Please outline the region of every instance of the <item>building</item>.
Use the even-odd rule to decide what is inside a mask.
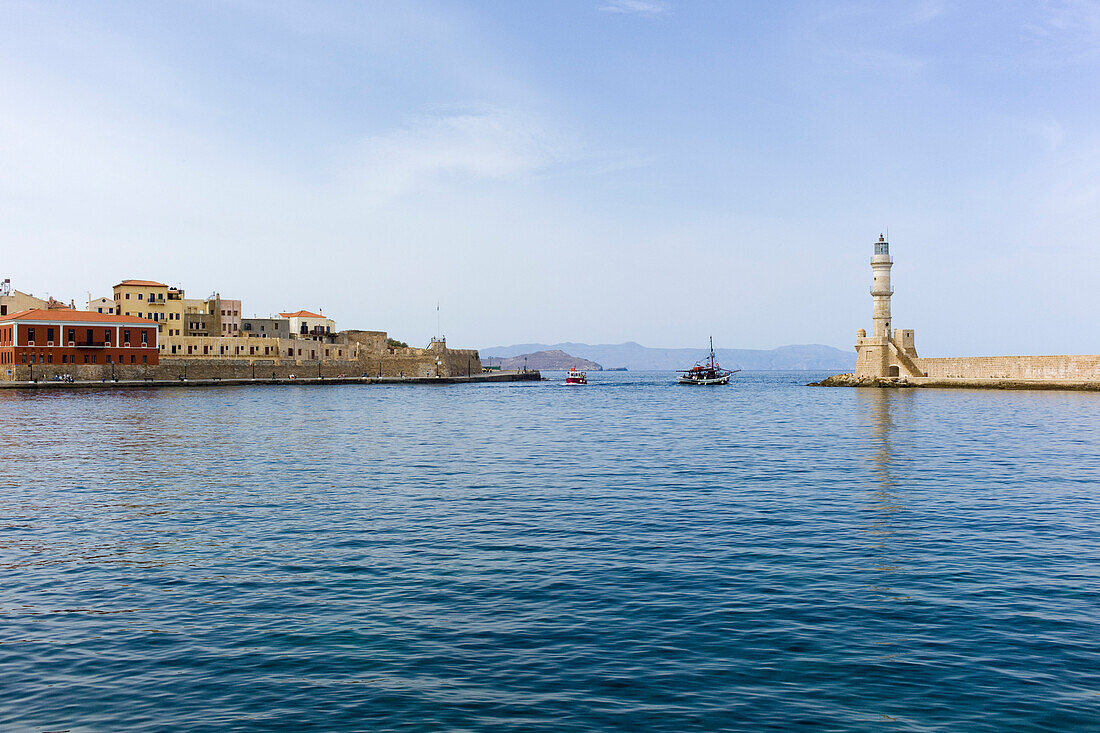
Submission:
[[[49,302],[11,288],[10,279],[5,279],[0,284],[0,316],[10,315],[23,310],[34,309],[45,309],[49,307]]]
[[[174,335],[182,335],[184,306],[184,291],[155,281],[147,280],[124,280],[113,287],[116,315],[133,316],[155,321],[158,325],[158,330],[162,337]]]
[[[64,309],[51,310],[38,308],[0,317],[0,364],[158,364],[158,324],[152,320],[131,316]]]
[[[335,321],[325,317],[321,314],[314,313],[304,310],[290,313],[279,313],[280,316],[289,320],[291,333],[294,337],[305,338],[314,338],[319,340],[336,332]]]
[[[93,299],[89,299],[86,310],[90,312],[94,312],[111,315],[116,313],[116,304],[114,298],[103,297]]]
[[[290,321],[286,318],[243,318],[241,322],[239,334],[241,337],[260,338],[282,338],[287,339],[291,338]]]
[[[224,337],[236,337],[240,335],[241,320],[241,300],[234,300],[222,299],[220,293],[216,293],[211,297],[210,312],[216,316],[217,335]]]

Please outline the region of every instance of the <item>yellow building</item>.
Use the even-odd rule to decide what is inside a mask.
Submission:
[[[160,337],[157,341],[163,342],[164,338],[183,335],[184,305],[184,291],[155,281],[143,280],[126,280],[114,286],[113,291],[117,314],[138,316],[158,322]]]

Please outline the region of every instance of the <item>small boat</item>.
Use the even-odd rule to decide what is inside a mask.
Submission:
[[[588,385],[586,374],[585,372],[579,371],[574,367],[570,369],[565,382],[566,385]]]
[[[732,374],[741,370],[732,370],[722,369],[716,359],[713,347],[713,337],[710,341],[710,351],[707,359],[697,362],[695,366],[688,370],[679,370],[678,383],[690,385],[724,385],[728,383]]]

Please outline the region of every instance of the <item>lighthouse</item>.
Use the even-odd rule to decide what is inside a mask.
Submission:
[[[881,233],[874,245],[874,255],[871,260],[871,264],[873,276],[870,293],[873,298],[873,337],[890,339],[891,299],[893,292],[891,285],[891,270],[893,263],[889,251],[889,244]]]
[[[864,329],[857,330],[856,350],[857,354],[856,375],[860,377],[880,377],[921,376],[923,372],[915,360],[918,359],[913,330],[891,329],[891,297],[893,293],[891,281],[891,270],[893,263],[886,238],[881,233],[874,245],[874,253],[871,259],[872,281],[870,291],[873,301],[873,328],[870,337]]]

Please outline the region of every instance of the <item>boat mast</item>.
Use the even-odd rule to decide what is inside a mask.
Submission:
[[[710,361],[710,366],[713,370],[715,357],[713,346],[713,336],[709,337],[710,353],[709,357]]]

